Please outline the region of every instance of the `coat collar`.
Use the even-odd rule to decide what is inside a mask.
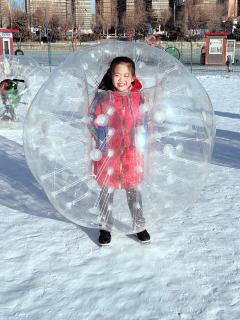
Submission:
[[[142,89],[142,85],[140,81],[136,78],[135,78],[132,88],[131,87],[131,92],[135,92],[141,90]]]

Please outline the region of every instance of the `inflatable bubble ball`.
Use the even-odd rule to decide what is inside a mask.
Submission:
[[[78,225],[109,230],[116,230],[126,234],[136,233],[152,225],[156,226],[163,217],[172,215],[189,208],[197,198],[208,174],[209,162],[212,152],[215,134],[213,111],[208,95],[195,77],[176,59],[158,48],[139,43],[121,42],[115,41],[84,48],[68,57],[43,85],[33,102],[26,118],[24,129],[24,150],[29,167],[45,191],[50,201],[61,214]],[[121,92],[121,86],[125,84],[124,80],[119,80],[113,90],[97,89],[106,72],[112,78],[123,76],[115,70],[110,75],[109,66],[113,59],[122,56],[133,59],[136,68],[129,91]],[[133,76],[133,69],[127,65],[129,71],[126,77]]]
[[[0,57],[0,120],[23,120],[32,101],[37,92],[43,83],[47,80],[49,73],[39,66],[39,65],[35,60],[30,57],[24,56],[8,56],[4,55]]]

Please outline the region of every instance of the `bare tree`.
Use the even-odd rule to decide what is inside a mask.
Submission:
[[[18,35],[20,39],[21,40],[25,40],[27,39],[29,35],[28,30],[28,18],[26,13],[17,9],[12,11],[11,23],[11,27],[19,30],[19,34]]]
[[[204,9],[201,5],[197,4],[194,4],[194,1],[190,0],[188,3],[185,13],[187,10],[187,16],[188,18],[187,23],[187,27],[188,31],[190,29],[194,31],[198,29],[204,28],[205,23],[204,12],[205,14]]]
[[[50,36],[52,40],[60,40],[61,36],[61,18],[57,15],[52,15],[50,18],[48,26],[50,31]]]
[[[119,20],[117,6],[117,1],[115,1],[113,7],[112,5],[111,18],[111,24],[114,28],[115,32],[115,36],[117,36],[118,29],[119,25]]]
[[[97,4],[96,11],[96,26],[99,30],[101,29],[103,34],[107,34],[107,37],[110,29],[114,27],[116,31],[116,28],[117,30],[119,24],[117,10],[117,0],[112,0],[110,6],[102,6],[103,4],[101,3]]]
[[[193,32],[198,29],[209,29],[210,31],[219,30],[221,25],[222,19],[224,12],[224,5],[220,4],[202,3],[199,1],[193,0],[189,0],[185,2],[184,8],[183,17],[182,21],[184,22],[182,25],[185,30],[186,35],[190,29],[192,33]]]
[[[160,14],[160,23],[164,30],[165,31],[166,26],[172,14],[170,9],[167,9],[163,10]]]
[[[35,29],[35,35],[31,33],[31,38],[36,41],[41,41],[42,34],[44,27],[45,19],[43,10],[41,8],[37,8],[35,12],[31,14],[31,15],[29,18],[29,25]]]
[[[9,11],[9,5],[7,1],[1,0],[0,1],[0,26],[3,27],[7,27],[9,24],[9,20],[10,16]]]
[[[145,2],[144,0],[135,0],[133,9],[128,11],[125,15],[123,20],[125,27],[125,31],[127,28],[128,33],[132,33],[134,35],[136,31],[140,33],[141,33],[145,32],[147,27],[148,19],[147,20],[148,15],[146,11]]]
[[[41,29],[44,25],[45,19],[44,12],[41,8],[37,8],[35,12],[31,15],[31,25],[35,27],[41,27]]]
[[[103,13],[102,8],[100,4],[101,3],[97,3],[96,10],[96,27],[99,31],[99,33],[101,29],[104,35],[104,32],[106,24],[104,12]]]
[[[147,16],[146,12],[145,1],[143,0],[135,0],[135,15],[136,23],[146,23],[147,21]]]
[[[204,11],[205,13],[205,19],[206,27],[211,31],[217,31],[221,30],[222,19],[224,14],[224,6],[221,4],[218,4],[214,5],[206,5],[206,7]]]
[[[123,17],[124,27],[124,31],[130,33],[128,32],[133,32],[135,29],[135,24],[136,26],[135,20],[134,11],[129,11],[131,12],[126,12]]]

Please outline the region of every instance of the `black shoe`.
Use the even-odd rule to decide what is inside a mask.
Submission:
[[[99,243],[100,245],[105,246],[110,244],[111,240],[111,233],[105,230],[100,230]]]
[[[150,242],[150,236],[146,229],[138,233],[136,233],[136,235],[138,239],[141,243],[146,243]]]

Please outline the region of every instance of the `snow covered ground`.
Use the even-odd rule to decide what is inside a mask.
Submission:
[[[1,242],[0,261],[1,284],[0,289],[0,320],[91,320],[95,319],[114,320],[236,320],[240,319],[240,188],[240,77],[232,74],[224,76],[202,76],[198,77],[210,95],[215,111],[217,128],[216,141],[210,174],[206,184],[193,208],[185,212],[169,218],[164,217],[160,225],[151,230],[152,241],[150,245],[141,245],[133,237],[113,234],[112,246],[102,248],[97,245],[98,231],[80,227],[67,221],[59,215],[49,202],[41,188],[30,172],[23,155],[22,128],[12,129],[0,128],[0,222],[0,238]]]

